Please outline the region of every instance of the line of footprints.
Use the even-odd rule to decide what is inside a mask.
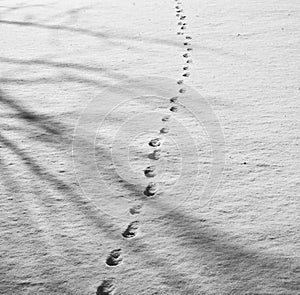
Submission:
[[[177,35],[182,35],[184,38],[183,44],[186,52],[182,55],[185,60],[183,68],[182,78],[177,81],[179,87],[178,96],[173,97],[169,100],[171,105],[169,109],[170,115],[165,116],[161,119],[164,124],[170,121],[172,113],[175,113],[179,111],[178,101],[180,97],[184,96],[186,89],[181,86],[184,82],[184,80],[190,76],[189,68],[192,61],[190,58],[190,52],[192,49],[190,41],[192,38],[184,32],[187,29],[186,16],[183,11],[180,0],[175,0],[176,4],[175,6],[176,16],[179,20],[178,24],[179,28]],[[162,156],[162,152],[161,149],[163,136],[169,132],[169,127],[166,125],[159,130],[160,136],[149,141],[149,146],[154,150],[149,154],[149,158],[155,161],[159,160]],[[118,267],[123,261],[122,248],[111,250],[106,259],[106,265],[109,267]],[[104,280],[97,290],[96,295],[114,295],[116,291],[116,287],[113,277],[108,279]],[[122,233],[123,238],[129,239],[136,237],[138,233],[140,222],[136,220],[129,224],[125,230]],[[149,182],[143,193],[146,198],[154,197],[158,195],[159,189],[159,185],[154,182]],[[150,178],[157,176],[155,165],[145,167],[144,173],[145,177]],[[143,204],[138,204],[129,209],[129,213],[133,216],[142,213],[143,208]]]

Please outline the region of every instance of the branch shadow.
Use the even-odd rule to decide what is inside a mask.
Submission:
[[[34,112],[30,110],[13,100],[8,98],[0,88],[0,103],[5,105],[11,108],[16,111],[17,111],[17,118],[24,120],[30,123],[34,124],[43,129],[47,132],[53,135],[61,136],[63,133],[63,131],[66,127],[61,123],[46,115],[34,113]]]
[[[218,276],[219,275],[232,283],[236,283],[238,289],[245,290],[245,287],[250,287],[248,280],[253,281],[263,279],[266,286],[271,286],[286,289],[287,287],[284,281],[278,281],[277,274],[278,270],[284,270],[287,275],[292,276],[290,259],[269,255],[265,255],[255,251],[246,250],[236,245],[229,243],[218,229],[211,227],[205,229],[200,225],[199,220],[194,217],[181,212],[177,210],[173,210],[173,212],[167,215],[163,220],[170,228],[166,235],[172,237],[176,231],[180,233],[176,238],[184,242],[179,245],[186,251],[188,249],[194,253],[194,263],[210,265],[214,262],[220,265],[216,271]],[[101,229],[109,240],[120,241],[121,236],[112,232],[122,232],[120,226],[115,224],[105,216],[84,201],[81,195],[77,193],[75,189],[49,172],[21,149],[4,136],[0,134],[0,142],[13,151],[29,167],[31,171],[42,179],[47,181],[57,190],[62,191],[69,197],[69,201],[73,203],[83,215],[94,223],[96,227]],[[125,244],[129,251],[135,255],[141,255],[141,259],[149,261],[149,267],[154,269],[161,268],[160,276],[166,280],[166,284],[178,291],[183,289],[192,291],[187,274],[171,267],[167,259],[152,250],[148,244],[136,239],[130,244]],[[131,188],[125,185],[123,190],[130,190]],[[297,282],[295,286],[291,285],[289,290],[297,287]],[[147,249],[147,251],[137,251],[137,249]]]
[[[116,72],[103,67],[90,66],[81,64],[73,63],[61,62],[49,61],[51,60],[34,59],[26,60],[22,59],[8,58],[0,57],[0,62],[4,63],[13,64],[32,66],[33,65],[39,65],[65,69],[72,69],[76,70],[83,71],[98,73],[102,73],[107,74],[107,75],[116,79],[124,79],[128,76],[125,75],[116,73]]]
[[[75,33],[81,34],[92,37],[97,38],[105,39],[109,42],[114,45],[123,45],[118,42],[113,41],[116,40],[123,40],[128,41],[128,40],[145,42],[163,45],[179,47],[183,47],[182,43],[177,41],[172,41],[163,39],[153,38],[148,38],[144,37],[144,38],[132,36],[121,36],[117,34],[113,35],[112,36],[106,33],[98,32],[87,29],[60,25],[43,24],[34,22],[24,21],[20,21],[4,20],[0,20],[0,24],[14,25],[26,27],[33,27],[52,30],[57,30]]]
[[[124,241],[122,241],[121,236],[122,229],[118,223],[114,222],[103,214],[100,214],[99,210],[86,201],[82,196],[78,194],[76,188],[66,183],[48,171],[34,159],[12,142],[5,136],[0,133],[0,143],[4,145],[16,154],[29,169],[36,175],[42,179],[50,183],[54,189],[64,194],[68,199],[70,203],[74,204],[77,210],[84,216],[94,224],[97,228],[101,229],[108,240],[113,240],[118,243],[122,243],[124,247],[128,249],[133,255],[141,255],[141,260],[152,261],[146,266],[155,270],[159,267],[164,268],[166,264],[168,264],[167,260],[151,252],[151,249],[148,244],[137,241],[129,245]],[[174,288],[179,280],[187,285],[189,283],[184,281],[185,274],[173,269],[168,268],[167,272],[162,269],[162,273],[166,277],[172,274],[173,279],[168,281],[168,285],[172,288]],[[138,251],[138,249],[148,249],[148,254],[145,252]],[[115,234],[116,231],[120,234]]]
[[[52,30],[58,30],[86,35],[91,37],[104,39],[113,45],[120,46],[126,46],[127,49],[127,44],[123,44],[115,41],[129,41],[127,40],[142,42],[146,42],[152,44],[162,45],[180,48],[184,48],[182,42],[157,38],[144,37],[136,36],[123,36],[119,34],[110,35],[106,33],[103,33],[87,29],[62,25],[41,24],[41,23],[25,21],[21,21],[1,20],[0,18],[0,23],[10,25],[14,25],[28,27],[34,27]],[[240,54],[233,52],[227,51],[221,48],[218,48],[200,45],[194,42],[193,47],[209,53],[218,55],[221,57],[228,57],[240,60],[244,62],[254,62],[250,57],[244,54]]]

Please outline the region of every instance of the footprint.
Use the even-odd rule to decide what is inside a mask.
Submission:
[[[165,134],[169,132],[169,128],[167,127],[163,127],[160,131],[160,133]]]
[[[171,116],[167,115],[168,116],[164,116],[162,119],[163,122],[168,122],[170,120]]]
[[[186,91],[186,89],[185,88],[181,88],[180,90],[179,88],[179,93],[185,93]]]
[[[114,284],[114,280],[112,279],[105,279],[107,280],[103,280],[101,284],[97,289],[96,295],[114,295],[116,290],[116,288]]]
[[[154,152],[149,155],[149,158],[155,160],[159,160],[161,158],[162,154],[163,153],[159,150],[155,150]]]
[[[190,59],[185,62],[187,63],[192,63],[192,60]]]
[[[153,166],[148,166],[144,171],[145,176],[148,177],[155,177],[156,175],[155,171],[155,167]]]
[[[187,48],[187,51],[192,51],[194,49],[190,48]]]
[[[106,261],[106,264],[109,266],[118,266],[122,261],[123,260],[121,251],[123,251],[120,249],[114,249],[116,250],[112,250],[109,255]]]
[[[188,70],[190,68],[188,66],[184,66],[183,69],[184,70]]]
[[[126,238],[132,238],[136,236],[137,234],[137,233],[139,226],[139,221],[134,221],[130,223],[127,228],[122,234],[123,237]]]
[[[183,84],[183,80],[178,80],[177,83],[179,85]]]
[[[178,13],[175,15],[178,17],[181,15]]]
[[[153,147],[157,147],[161,145],[159,138],[154,138],[156,139],[152,139],[149,143],[150,146]]]
[[[181,30],[185,30],[186,28],[186,26],[181,26]]]
[[[182,22],[178,22],[178,25],[181,26],[182,24]]]
[[[178,107],[176,106],[172,106],[170,109],[171,112],[178,112]]]
[[[186,73],[185,73],[181,76],[188,77],[190,76],[190,73],[188,72]]]
[[[185,58],[188,58],[189,57],[188,53],[187,53],[183,54],[184,59]]]
[[[185,19],[187,17],[185,16],[181,16],[180,19],[181,20]]]
[[[178,97],[176,95],[174,98],[173,96],[170,100],[171,103],[177,102],[178,101]]]
[[[142,210],[143,206],[140,204],[136,205],[133,206],[133,207],[129,209],[129,213],[132,215],[140,214]]]
[[[177,5],[176,4],[175,9],[180,9],[180,7],[181,6]]]
[[[191,40],[193,38],[190,36],[186,36],[186,40],[187,39]]]
[[[149,196],[147,197],[154,196],[158,191],[158,185],[156,183],[152,182],[150,182],[146,188],[144,192],[144,195]]]
[[[192,45],[188,42],[184,42],[183,44],[186,46],[188,45]]]

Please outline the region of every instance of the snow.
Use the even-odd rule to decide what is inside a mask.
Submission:
[[[118,294],[173,295],[274,294],[297,295],[300,290],[299,178],[300,2],[295,0],[244,1],[224,0],[181,0],[187,25],[186,34],[192,37],[189,70],[190,75],[182,86],[175,83],[182,78],[186,48],[183,44],[185,35],[176,35],[179,30],[174,1],[117,0],[35,1],[29,3],[1,0],[0,5],[0,208],[0,294],[95,294],[103,281],[112,278]],[[152,178],[145,178],[144,169],[153,164],[165,172],[154,179],[161,183],[161,192],[149,201],[142,192]],[[153,149],[147,143],[156,136],[162,139],[162,158],[160,162],[147,157]],[[173,121],[162,123],[159,118],[169,113],[170,102],[166,99],[179,95],[179,111],[172,115]],[[123,257],[122,264],[109,268],[105,263],[110,251],[121,248]],[[121,235],[134,220],[140,221],[137,235],[127,240]],[[209,186],[211,195],[207,200],[202,193],[210,175],[215,176]],[[164,123],[171,128],[167,135],[157,134]],[[130,209],[141,204],[142,208],[134,215],[129,214]],[[177,94],[180,87],[187,89],[186,93]]]

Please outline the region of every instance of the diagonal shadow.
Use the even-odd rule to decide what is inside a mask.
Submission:
[[[59,30],[81,34],[97,38],[104,38],[113,45],[120,46],[128,46],[125,44],[120,44],[120,42],[116,42],[112,40],[120,40],[127,41],[129,40],[143,42],[147,42],[151,44],[165,45],[168,46],[182,48],[183,46],[182,42],[163,39],[157,38],[129,36],[122,36],[117,34],[111,35],[107,34],[82,28],[77,28],[61,25],[40,24],[35,22],[17,21],[4,20],[0,20],[0,24],[15,25],[29,27],[35,27],[53,30]],[[239,54],[235,52],[231,52],[220,48],[205,46],[194,43],[193,47],[198,48],[211,54],[212,53],[218,55],[222,57],[228,57],[241,60],[244,62],[255,62],[248,56],[243,54]]]
[[[105,33],[98,32],[82,28],[77,28],[60,25],[40,24],[40,23],[25,21],[20,21],[0,20],[0,24],[14,25],[28,27],[34,27],[53,30],[58,30],[70,32],[77,33],[97,38],[104,38],[112,44],[117,45],[122,45],[119,43],[112,40],[128,40],[139,41],[158,44],[163,45],[179,47],[183,47],[182,42],[168,40],[156,38],[145,38],[130,36],[126,36],[114,35],[110,36],[109,34]]]
[[[121,233],[123,229],[114,223],[105,216],[99,214],[99,212],[84,200],[82,196],[78,195],[75,188],[67,184],[48,171],[25,152],[3,135],[0,132],[0,142],[21,158],[24,164],[26,164],[33,173],[42,179],[50,183],[54,189],[65,193],[71,203],[75,204],[77,209],[86,217],[94,223],[96,227],[101,228],[108,240],[114,240],[121,243],[131,251],[133,255],[142,255],[141,259],[148,261],[147,267],[153,268],[155,271],[159,267],[164,268],[168,263],[165,258],[151,252],[148,244],[137,241],[131,245],[128,244],[121,240],[121,235],[114,233],[116,232]],[[168,273],[162,269],[162,274],[167,277],[172,274],[173,279],[168,281],[168,285],[172,288],[179,280],[187,284],[184,280],[185,274],[178,271],[168,268]],[[137,249],[148,249],[148,253],[137,251]]]
[[[52,61],[48,60],[36,59],[23,60],[25,59],[8,58],[0,57],[0,62],[5,63],[13,64],[26,65],[43,65],[56,68],[68,69],[72,69],[97,73],[104,73],[114,77],[115,78],[120,79],[124,79],[128,76],[121,74],[119,74],[103,67],[100,67],[84,65],[75,63],[59,62]]]
[[[292,276],[290,266],[290,259],[281,257],[263,254],[255,251],[247,250],[239,246],[231,244],[218,229],[211,227],[204,229],[199,224],[199,220],[192,216],[177,210],[173,210],[173,212],[166,216],[164,222],[172,229],[165,233],[170,237],[174,236],[175,229],[180,233],[187,233],[181,236],[176,237],[184,241],[179,247],[184,247],[185,250],[189,249],[195,253],[193,263],[203,264],[203,262],[210,265],[212,261],[223,265],[216,270],[219,275],[235,282],[242,291],[245,286],[249,286],[248,280],[259,279],[263,278],[266,285],[286,289],[286,284],[282,281],[277,280],[277,270],[284,270],[286,274]],[[55,189],[62,190],[70,197],[70,201],[74,203],[79,210],[98,227],[101,227],[108,239],[120,240],[120,236],[112,233],[114,231],[121,231],[120,226],[112,225],[110,221],[89,205],[82,206],[83,202],[82,197],[76,193],[73,187],[69,186],[48,171],[4,136],[0,134],[0,141],[4,144],[20,157],[29,168],[38,176],[52,184]],[[134,240],[132,244],[126,246],[135,255],[139,253],[135,248],[146,249],[150,251],[140,253],[142,259],[151,261],[148,266],[155,268],[160,267],[164,269],[168,267],[169,273],[164,271],[160,274],[165,278],[172,275],[172,281],[168,281],[170,286],[174,286],[174,282],[177,288],[187,288],[189,279],[182,273],[176,269],[170,268],[168,261],[149,248],[149,245],[138,240]],[[124,186],[124,189],[128,190],[131,188]],[[178,286],[178,278],[180,278],[180,286]]]
[[[37,114],[30,110],[13,100],[8,98],[7,97],[1,89],[0,90],[0,103],[6,105],[17,112],[17,117],[26,121],[34,124],[45,130],[47,132],[53,135],[57,135],[58,136],[62,135],[63,131],[66,127],[61,123],[46,115],[41,114]]]
[[[55,84],[63,82],[74,82],[79,84],[90,85],[98,88],[102,88],[111,86],[111,82],[110,84],[106,84],[97,80],[94,80],[77,75],[71,74],[64,74],[56,76],[44,78],[46,77],[34,78],[30,79],[14,78],[0,78],[0,83],[5,84],[25,85],[40,84]]]

